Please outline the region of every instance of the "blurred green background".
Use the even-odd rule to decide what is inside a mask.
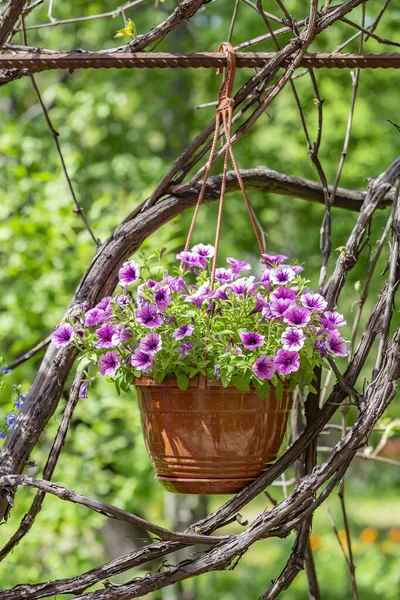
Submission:
[[[97,236],[104,241],[116,225],[150,193],[184,146],[213,118],[213,107],[195,109],[196,105],[215,100],[221,82],[212,69],[130,70],[124,69],[42,73],[36,79],[56,130],[80,203]],[[53,142],[27,77],[0,89],[0,315],[1,349],[4,364],[46,337],[60,320],[79,281],[94,254],[93,242],[72,210],[71,200]],[[91,388],[89,398],[80,402],[53,480],[65,486],[116,505],[167,526],[182,527],[207,509],[215,509],[226,498],[181,498],[165,493],[155,479],[143,444],[134,393],[117,396],[113,387],[100,380]],[[31,532],[0,565],[0,587],[73,576],[150,541],[143,532],[108,520],[100,515],[51,497],[47,498]],[[400,470],[395,466],[356,459],[348,473],[346,491],[360,596],[363,600],[400,598]],[[352,137],[340,185],[365,190],[368,178],[378,176],[398,155],[400,133],[387,121],[400,122],[398,95],[400,74],[392,70],[367,70],[361,73]],[[265,165],[283,173],[318,180],[309,158],[292,93],[288,86],[252,129],[235,147],[241,168]],[[313,288],[317,285],[320,263],[319,232],[324,207],[294,198],[251,192],[251,200],[268,236],[268,251],[284,253],[304,264]],[[224,600],[259,597],[279,574],[293,544],[293,536],[285,540],[265,540],[252,547],[233,571],[210,574],[151,596],[156,599],[213,598]],[[351,95],[351,72],[319,69],[316,74],[324,109],[324,132],[320,155],[329,183],[333,183],[345,135]],[[227,38],[233,2],[216,0],[156,46],[158,51],[213,51]],[[330,525],[325,505],[316,512],[312,540],[323,600],[351,598],[349,578],[342,552]],[[115,32],[123,26],[122,16],[27,31],[29,45],[62,49],[84,48],[93,50],[116,46]],[[223,225],[221,256],[242,257],[257,265],[257,249],[240,194],[228,196]],[[380,210],[374,217],[371,234],[357,266],[350,274],[338,308],[346,315],[348,337],[368,264],[389,213]],[[186,213],[162,228],[143,245],[145,250],[168,246],[170,262],[184,242],[191,215]],[[172,0],[158,5],[146,0],[125,13],[135,21],[139,35],[163,20],[176,6]],[[41,360],[39,356],[8,375],[0,400],[0,419],[11,409],[11,388],[14,383],[27,392]],[[59,19],[90,15],[117,8],[119,2],[77,0],[72,3],[54,3],[54,15]],[[235,45],[265,32],[265,24],[252,8],[241,2],[232,41]],[[358,215],[334,208],[330,270]],[[40,475],[65,403],[64,398],[30,458],[37,464],[29,473]],[[33,490],[20,490],[9,521],[0,527],[1,546],[17,528],[34,495]],[[342,22],[318,37],[311,51],[331,51],[355,32]],[[312,135],[316,135],[317,111],[309,78],[304,76],[296,84]],[[216,206],[208,204],[200,212],[195,240],[213,243]],[[377,32],[383,37],[394,39],[400,25],[400,8],[392,3]],[[371,288],[361,327],[384,281],[388,249],[384,249]],[[302,572],[282,599],[308,599],[306,579]],[[272,503],[261,495],[241,512],[249,521]],[[26,26],[47,21],[47,2],[28,15]],[[336,492],[328,502],[342,537],[343,522]],[[288,0],[285,4],[296,18],[305,17],[306,3]],[[378,0],[368,0],[365,24],[371,23],[382,5]],[[333,445],[340,435],[337,430],[320,437],[320,446]],[[368,51],[393,51],[370,39],[366,47]],[[250,72],[238,69],[235,90],[247,80]],[[396,400],[387,412],[385,425],[398,414]],[[114,578],[117,583],[144,573],[147,569]],[[276,2],[264,1],[264,9],[278,14]],[[282,486],[269,489],[277,501],[283,497]],[[253,50],[274,50],[272,43],[262,43]],[[392,458],[399,454],[399,444],[392,438]],[[371,370],[367,368],[358,382],[361,389]],[[367,444],[375,447],[380,436],[373,433]],[[346,47],[347,51],[358,51],[358,40]],[[361,8],[350,17],[360,23]],[[23,43],[19,33],[13,43]]]

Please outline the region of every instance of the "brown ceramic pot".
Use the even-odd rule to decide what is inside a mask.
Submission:
[[[281,401],[277,401],[273,386],[265,400],[260,400],[254,387],[250,392],[242,392],[231,386],[224,389],[219,382],[207,381],[203,378],[191,380],[187,391],[178,389],[175,379],[165,380],[161,385],[145,377],[135,380],[141,414],[141,420],[146,446],[156,472],[156,476],[169,492],[192,494],[226,494],[238,492],[260,475],[277,456],[287,430],[288,418],[292,405],[292,394],[286,385]]]

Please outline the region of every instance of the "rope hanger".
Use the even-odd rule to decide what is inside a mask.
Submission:
[[[215,241],[215,253],[213,259],[210,287],[213,291],[215,280],[215,275],[219,249],[223,209],[225,195],[228,166],[230,157],[238,180],[239,186],[243,196],[261,254],[264,252],[263,242],[256,222],[251,204],[246,192],[234,152],[231,140],[232,114],[235,102],[231,97],[236,69],[236,56],[232,45],[228,42],[223,42],[217,50],[226,54],[226,67],[223,82],[219,94],[216,112],[214,135],[203,181],[191,223],[184,251],[188,251],[191,241],[199,210],[203,201],[209,174],[214,161],[215,152],[221,124],[223,125],[226,139],[219,205]],[[223,68],[219,67],[216,74],[223,74]]]

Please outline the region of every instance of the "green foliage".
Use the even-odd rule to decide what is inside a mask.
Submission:
[[[213,107],[195,111],[194,106],[215,100],[221,80],[209,69],[98,70],[41,73],[36,79],[56,130],[80,204],[98,237],[105,241],[116,226],[150,194],[180,152],[213,118]],[[2,87],[0,99],[0,313],[1,353],[6,363],[47,336],[62,318],[76,287],[95,254],[94,245],[75,214],[54,146],[27,77]],[[140,431],[140,419],[134,392],[117,394],[105,380],[97,380],[91,387],[88,398],[79,402],[54,478],[63,485],[137,513],[151,520],[171,526],[163,516],[163,491],[153,476]],[[398,599],[400,546],[388,538],[391,529],[400,527],[399,498],[400,477],[394,466],[359,461],[353,466],[346,486],[361,599]],[[31,532],[0,565],[1,588],[76,575],[109,559],[103,528],[106,519],[101,515],[48,496]],[[365,191],[367,178],[374,177],[391,165],[398,152],[399,132],[388,121],[398,122],[399,71],[383,70],[362,71],[350,145],[340,185]],[[289,86],[235,148],[241,169],[264,165],[283,173],[318,180],[310,161]],[[322,206],[260,190],[251,192],[251,201],[267,235],[268,251],[296,257],[306,265],[311,287],[316,288],[320,264],[319,230],[324,211]],[[251,549],[234,571],[207,574],[196,582],[199,598],[257,598],[280,572],[293,542],[292,536],[286,540],[264,540]],[[348,70],[318,70],[316,74],[324,110],[324,133],[319,157],[332,184],[343,145],[351,95],[351,76]],[[189,24],[181,27],[157,46],[157,51],[215,51],[228,32],[233,2],[209,2]],[[29,45],[50,48],[112,48],[117,27],[125,24],[120,20],[100,19],[27,31]],[[317,513],[313,533],[320,536],[323,546],[314,551],[324,600],[351,598],[345,562],[322,506]],[[221,257],[241,256],[256,266],[259,257],[240,193],[228,195],[222,224]],[[348,321],[344,336],[350,337],[353,314],[361,291],[354,284],[363,281],[386,218],[385,211],[376,215],[359,264],[351,272],[338,308]],[[147,254],[167,244],[170,254],[182,248],[192,214],[183,214],[144,243]],[[19,385],[26,394],[38,368],[40,356],[18,368],[4,379],[5,387],[0,393],[0,420],[12,409],[12,385]],[[253,9],[241,2],[232,41],[236,44],[265,33],[265,25]],[[162,21],[174,5],[171,1],[156,8],[144,2],[126,11],[141,33],[147,31]],[[62,415],[63,400],[34,451],[29,473],[40,476]],[[54,3],[57,19],[86,16],[110,10],[110,1],[72,2]],[[316,136],[317,108],[308,75],[295,80],[312,138]],[[332,249],[343,246],[358,215],[333,207]],[[33,500],[33,490],[21,489],[9,521],[1,526],[2,541],[9,539]],[[214,243],[216,207],[214,202],[201,208],[194,240]],[[314,41],[311,51],[330,51],[354,32],[343,22]],[[360,327],[360,331],[386,276],[384,272],[388,256],[386,248],[380,259]],[[400,12],[393,4],[390,14],[381,21],[377,34],[395,40],[400,24]],[[304,573],[282,597],[286,600],[307,600]],[[47,21],[46,2],[26,16],[26,25]],[[250,521],[266,507],[263,495],[242,513]],[[361,531],[370,525],[380,532],[376,541],[368,545],[360,540]],[[304,3],[292,0],[285,3],[295,18],[304,18]],[[370,0],[366,3],[367,23],[377,15],[382,2]],[[251,71],[237,69],[235,91],[248,79]],[[385,49],[371,38],[365,51],[380,52]],[[258,51],[274,50],[272,42],[253,46]],[[276,2],[263,1],[264,10],[276,12]],[[340,524],[340,509],[332,499],[334,517]],[[373,359],[359,379],[370,378]],[[331,432],[322,442],[333,444],[338,438]],[[136,569],[117,581],[142,575]],[[376,446],[380,436],[374,433],[367,443]],[[357,39],[345,49],[358,51]],[[329,264],[329,273],[338,255],[334,251]],[[212,500],[211,510],[222,502],[220,498]],[[222,171],[220,162],[213,167],[213,174]],[[361,7],[350,18],[359,19]],[[395,408],[390,408],[389,419],[395,417]],[[349,423],[357,414],[351,408]],[[396,312],[393,327],[400,320]]]

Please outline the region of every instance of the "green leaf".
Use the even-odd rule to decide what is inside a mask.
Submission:
[[[114,383],[115,383],[115,387],[118,395],[119,397],[121,394],[121,390],[120,383],[119,379],[116,379]]]
[[[90,357],[88,356],[84,356],[78,361],[77,372],[82,372],[88,365],[92,363],[92,361]]]
[[[236,375],[232,378],[232,383],[235,387],[241,391],[248,391],[250,390],[249,383],[246,379],[240,376]]]
[[[128,19],[128,22],[126,27],[119,30],[117,30],[117,32],[114,38],[131,37],[132,39],[135,38],[136,34],[136,27],[134,23],[131,19]]]
[[[224,388],[228,387],[229,383],[230,383],[230,379],[228,375],[226,373],[222,372],[221,375],[221,381],[222,385]]]
[[[260,400],[265,400],[268,395],[270,387],[270,386],[267,380],[266,380],[261,383],[255,379],[254,384],[257,390]]]
[[[318,394],[318,392],[316,388],[311,384],[309,384],[308,387],[309,391],[313,393],[314,394]]]
[[[188,387],[189,383],[189,379],[186,374],[180,373],[179,373],[177,377],[177,384],[180,390],[181,389],[182,391],[186,391]]]

